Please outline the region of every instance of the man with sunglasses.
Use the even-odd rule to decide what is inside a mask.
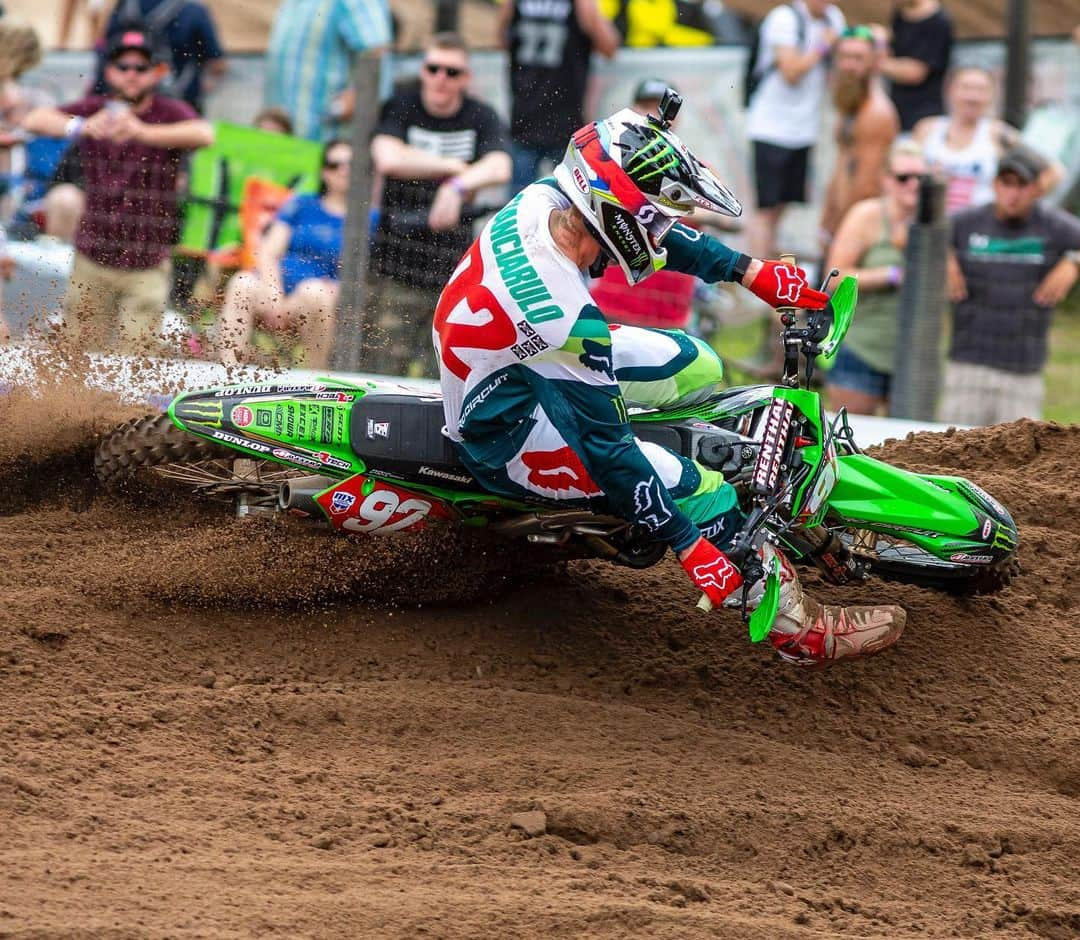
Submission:
[[[138,353],[154,348],[160,319],[167,301],[170,281],[169,260],[177,229],[177,179],[184,151],[213,144],[213,128],[186,103],[154,93],[169,71],[155,38],[143,30],[128,30],[113,37],[108,46],[104,76],[110,92],[106,95],[93,95],[58,108],[39,108],[30,113],[23,124],[32,133],[71,140],[79,150],[87,202],[77,232],[75,261],[65,303],[65,328],[77,348]]]
[[[437,370],[430,343],[431,320],[439,294],[473,237],[468,208],[478,190],[509,181],[511,169],[507,128],[491,107],[466,94],[470,73],[466,44],[456,33],[433,35],[425,50],[417,90],[405,91],[386,101],[370,147],[374,168],[383,178],[381,207],[370,264],[371,280],[365,328],[364,369],[384,374],[405,375],[411,370],[434,377]]]
[[[881,82],[878,71],[878,52],[873,32],[867,25],[847,27],[836,41],[833,52],[832,96],[838,119],[836,126],[837,155],[825,198],[820,227],[821,244],[826,250],[847,210],[861,200],[879,195],[890,146],[899,132],[899,117]]]

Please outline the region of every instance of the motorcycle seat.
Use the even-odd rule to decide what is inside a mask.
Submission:
[[[455,475],[467,482],[469,474],[459,459],[452,443],[443,432],[445,421],[442,399],[438,394],[424,395],[401,393],[373,393],[365,396],[353,405],[350,420],[350,440],[353,451],[370,467],[419,479],[431,477],[427,482],[456,482],[450,477],[440,480],[440,473]]]

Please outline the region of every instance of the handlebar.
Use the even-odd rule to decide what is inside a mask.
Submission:
[[[776,307],[784,328],[781,335],[784,346],[784,364],[781,382],[785,387],[795,388],[799,387],[799,357],[801,352],[807,359],[804,378],[805,384],[809,386],[814,370],[814,358],[820,350],[817,345],[828,335],[831,324],[826,313],[829,307],[822,310],[808,311],[805,327],[796,327],[799,308],[791,307]],[[838,276],[840,272],[836,267],[826,273],[818,290],[825,292],[833,278]],[[780,254],[780,260],[787,265],[796,266],[795,256],[790,253]]]

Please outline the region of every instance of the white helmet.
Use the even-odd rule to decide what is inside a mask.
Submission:
[[[604,120],[588,124],[573,135],[562,162],[553,171],[560,188],[584,216],[593,234],[600,240],[607,254],[619,263],[629,284],[636,284],[664,266],[667,252],[661,247],[662,240],[676,221],[699,207],[734,217],[740,216],[743,207],[712,170],[695,157],[668,127],[669,120],[642,116],[627,108]]]

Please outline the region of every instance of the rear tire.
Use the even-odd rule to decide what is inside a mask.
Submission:
[[[122,426],[104,438],[95,453],[95,473],[103,485],[122,492],[127,498],[146,503],[171,502],[192,497],[234,506],[238,515],[275,515],[279,510],[278,501],[282,485],[290,479],[305,476],[305,472],[270,460],[255,458],[195,436],[174,424],[167,413],[137,419]]]
[[[161,413],[129,421],[102,439],[95,453],[94,461],[95,473],[100,482],[107,486],[122,487],[143,476],[142,471],[165,464],[187,464],[210,460],[230,459],[235,455],[227,449],[187,433],[175,425],[167,413]]]

